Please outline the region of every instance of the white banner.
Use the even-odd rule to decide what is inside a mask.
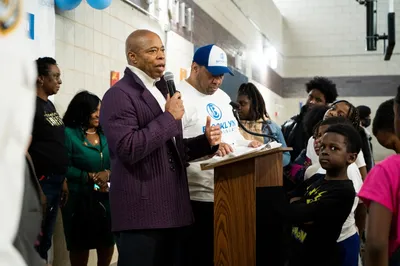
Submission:
[[[34,60],[40,57],[55,57],[55,13],[54,0],[24,0],[25,8],[26,12],[27,10],[26,19],[26,28],[28,36],[30,40],[33,58],[31,59]]]

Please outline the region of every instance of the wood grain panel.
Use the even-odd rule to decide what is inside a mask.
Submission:
[[[256,187],[260,187],[283,186],[283,169],[282,164],[283,158],[282,151],[277,153],[272,153],[267,156],[260,156],[255,158],[255,169]]]
[[[288,151],[292,151],[292,147],[284,147],[286,148],[265,149],[260,150],[255,152],[249,153],[234,157],[232,157],[228,159],[211,163],[202,163],[200,164],[201,168],[201,170],[205,170],[212,169],[225,165],[232,164],[236,162],[256,157],[258,157],[275,153],[281,154],[283,152]]]
[[[255,189],[256,187],[254,175],[254,159],[247,159],[235,163],[235,165],[225,165],[215,169],[215,176],[214,180],[215,184],[214,190],[215,196],[214,203],[214,255],[215,261],[214,265],[219,266],[246,266],[255,265],[256,261],[255,247],[256,227],[255,218],[256,214],[255,207]]]

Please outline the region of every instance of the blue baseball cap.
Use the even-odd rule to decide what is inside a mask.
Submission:
[[[195,53],[193,58],[193,62],[197,63],[199,65],[203,66],[214,76],[218,76],[223,74],[228,73],[233,76],[234,75],[227,65],[227,56],[225,52],[219,47],[213,44],[203,46],[197,49]]]

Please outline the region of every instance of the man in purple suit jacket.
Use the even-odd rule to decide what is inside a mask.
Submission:
[[[171,97],[167,96],[166,81],[162,78],[165,67],[164,45],[158,35],[146,30],[139,30],[132,33],[126,40],[126,53],[128,64],[123,78],[107,91],[102,102],[100,120],[109,145],[112,168],[110,195],[112,226],[117,236],[117,245],[119,253],[118,266],[182,266],[187,265],[184,256],[186,230],[193,222],[193,218],[189,195],[186,171],[187,161],[216,153],[221,137],[220,127],[211,127],[209,117],[207,121],[205,134],[191,139],[183,139],[181,118],[185,112],[179,91]]]

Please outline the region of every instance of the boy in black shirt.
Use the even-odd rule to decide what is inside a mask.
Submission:
[[[47,260],[47,253],[51,246],[51,242],[59,206],[64,204],[68,194],[68,190],[65,178],[68,165],[68,159],[67,150],[65,146],[65,128],[62,120],[56,110],[53,104],[48,97],[57,93],[61,84],[60,71],[55,59],[47,57],[36,59],[38,75],[36,85],[37,90],[36,109],[34,120],[32,135],[32,141],[29,150],[34,166],[37,178],[38,178],[42,189],[47,199],[46,215],[42,225],[42,236],[40,240],[40,244],[37,248],[40,255],[43,259]]]
[[[293,223],[292,232],[292,237],[291,256],[289,260],[289,266],[341,266],[341,258],[337,246],[337,240],[339,236],[343,225],[351,210],[355,196],[355,191],[352,182],[347,176],[347,167],[356,160],[358,154],[361,148],[361,140],[357,131],[349,124],[337,124],[329,127],[322,138],[321,143],[319,159],[321,165],[326,171],[326,175],[315,175],[306,181],[294,192],[291,200],[291,204],[284,204],[283,207],[279,208],[279,212],[289,219]]]

